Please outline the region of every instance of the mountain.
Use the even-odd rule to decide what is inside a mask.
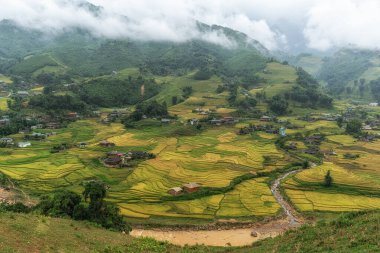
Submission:
[[[349,48],[340,50],[330,57],[324,58],[321,67],[317,76],[319,79],[327,83],[327,86],[333,94],[345,97],[358,99],[373,100],[370,83],[372,81],[380,78],[380,51]]]
[[[128,38],[124,39],[109,39],[92,35],[89,31],[77,28],[68,29],[58,34],[50,34],[24,28],[8,20],[2,20],[0,24],[0,72],[21,76],[29,78],[42,72],[67,73],[82,76],[94,76],[130,67],[138,67],[147,68],[155,74],[165,74],[182,73],[188,70],[206,68],[213,72],[224,71],[235,75],[235,69],[229,69],[229,62],[238,63],[241,59],[242,64],[236,66],[242,73],[256,71],[263,69],[265,58],[269,53],[267,49],[258,42],[239,32],[228,28],[214,25],[209,25],[197,22],[197,28],[200,34],[199,38],[179,43],[164,41],[141,41]],[[96,15],[100,10],[93,6],[86,5],[80,8],[90,8]],[[218,38],[224,39],[214,43],[209,41],[211,36]]]

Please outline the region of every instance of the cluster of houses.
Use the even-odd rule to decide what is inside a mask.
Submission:
[[[0,138],[0,147],[12,147],[16,145],[17,147],[22,148],[28,147],[32,145],[30,141],[33,140],[35,141],[40,140],[38,141],[44,140],[48,137],[57,134],[53,132],[49,133],[41,133],[33,132],[33,133],[25,135],[23,141],[22,141],[15,143],[14,139],[9,137],[6,137]]]
[[[0,122],[0,126],[5,126],[10,124],[10,119],[8,115],[5,115],[1,117]]]
[[[219,126],[225,124],[234,124],[239,122],[239,119],[237,119],[233,117],[225,117],[221,118],[215,118],[211,120],[210,119],[210,124]]]
[[[130,162],[133,160],[146,160],[155,158],[154,154],[143,151],[130,151],[126,153],[115,151],[112,151],[108,152],[103,162],[106,166],[111,167],[131,167],[132,165]]]
[[[200,189],[201,185],[195,182],[192,182],[184,184],[183,183],[182,187],[176,187],[170,188],[167,193],[173,196],[177,196],[181,195],[185,193],[192,193],[196,192]]]
[[[312,116],[308,115],[296,118],[299,120],[305,121],[308,122],[313,122],[321,120],[330,121],[335,121],[343,115],[338,114],[322,113],[324,114],[320,114]]]
[[[6,137],[2,137],[4,138],[0,138],[0,147],[6,148],[8,147],[12,147],[16,145],[17,147],[22,148],[28,147],[31,146],[31,142],[27,141],[23,141],[15,143],[13,139],[14,138]]]
[[[213,109],[205,109],[197,108],[191,111],[194,113],[196,113],[200,115],[208,115],[215,112],[215,110]]]
[[[238,132],[236,133],[239,135],[244,135],[249,134],[255,131],[262,131],[266,133],[273,134],[279,134],[283,136],[285,136],[285,128],[283,127],[276,127],[272,125],[268,124],[264,125],[251,125],[248,127],[246,127],[240,128]]]
[[[103,124],[108,125],[111,123],[112,123],[121,118],[126,116],[127,114],[127,112],[126,111],[122,111],[114,110],[106,115],[106,117],[102,118],[100,122]],[[100,114],[102,113],[94,111],[96,112],[92,112],[97,115],[95,116],[100,116]]]
[[[315,134],[304,138],[304,142],[307,146],[308,147],[305,151],[304,149],[304,153],[314,155],[320,153],[320,146],[323,140],[324,140],[324,136],[320,134]]]

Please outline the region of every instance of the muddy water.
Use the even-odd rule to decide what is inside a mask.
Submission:
[[[277,236],[288,229],[288,223],[286,220],[282,220],[263,225],[253,230],[257,232],[257,237],[251,237],[252,228],[248,228],[223,230],[191,231],[192,230],[170,231],[155,230],[135,229],[131,232],[131,236],[140,237],[150,237],[160,241],[167,241],[173,244],[182,246],[187,245],[203,244],[213,246],[242,246],[249,245],[258,240],[264,239],[264,238]]]

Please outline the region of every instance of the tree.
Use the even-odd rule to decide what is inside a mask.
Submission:
[[[183,88],[182,87],[183,97],[186,98],[187,98],[192,94],[193,90],[191,86],[187,86]]]
[[[380,79],[376,79],[378,80],[374,80],[370,82],[370,86],[372,94],[373,97],[378,101],[380,101]]]
[[[331,175],[330,170],[328,170],[324,178],[324,186],[329,187],[331,187],[333,182],[333,179]]]
[[[343,125],[343,117],[338,117],[337,120],[337,124],[340,129]]]
[[[353,119],[347,123],[346,129],[346,133],[353,135],[356,135],[361,133],[362,123],[359,119]]]
[[[89,205],[89,209],[91,213],[91,215],[95,215],[96,216],[99,211],[102,207],[103,203],[103,199],[105,198],[106,194],[106,186],[103,182],[97,181],[91,181],[85,184],[85,188],[82,194],[83,194],[85,201],[87,201],[87,199],[90,199]]]
[[[178,101],[178,100],[177,96],[172,96],[172,105],[176,105]]]
[[[70,191],[65,190],[57,192],[52,196],[43,196],[38,206],[42,213],[46,215],[57,216],[55,217],[67,216],[72,217],[75,208],[81,201],[80,195]]]
[[[288,106],[288,102],[285,99],[278,95],[275,95],[269,102],[269,106],[270,110],[279,115],[283,115],[287,113]]]

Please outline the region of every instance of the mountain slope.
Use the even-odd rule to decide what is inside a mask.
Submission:
[[[369,85],[370,81],[380,78],[380,54],[378,51],[353,49],[342,49],[330,57],[324,59],[320,70],[318,74],[318,78],[326,82],[328,87],[333,94],[345,97],[359,99],[363,99],[369,101],[374,99],[371,93],[371,89]]]
[[[130,67],[143,67],[156,74],[182,73],[188,70],[199,68],[207,68],[214,71],[228,70],[229,66],[222,63],[234,57],[233,61],[236,62],[236,57],[243,58],[243,63],[237,66],[243,66],[245,70],[250,69],[245,59],[250,59],[249,65],[254,65],[251,69],[255,71],[263,68],[263,64],[267,50],[258,42],[241,33],[228,28],[197,23],[200,38],[181,43],[160,41],[152,42],[129,39],[120,39],[116,40],[93,36],[87,31],[80,29],[71,29],[57,35],[44,34],[34,30],[28,30],[17,26],[14,22],[2,20],[0,24],[0,72],[5,72],[30,78],[37,69],[52,65],[48,62],[40,61],[34,57],[44,54],[49,54],[67,67],[66,72],[82,76],[92,76],[109,73],[114,70],[119,70]],[[207,42],[209,35],[224,38],[225,44]],[[230,75],[235,75],[236,70],[232,70]]]

